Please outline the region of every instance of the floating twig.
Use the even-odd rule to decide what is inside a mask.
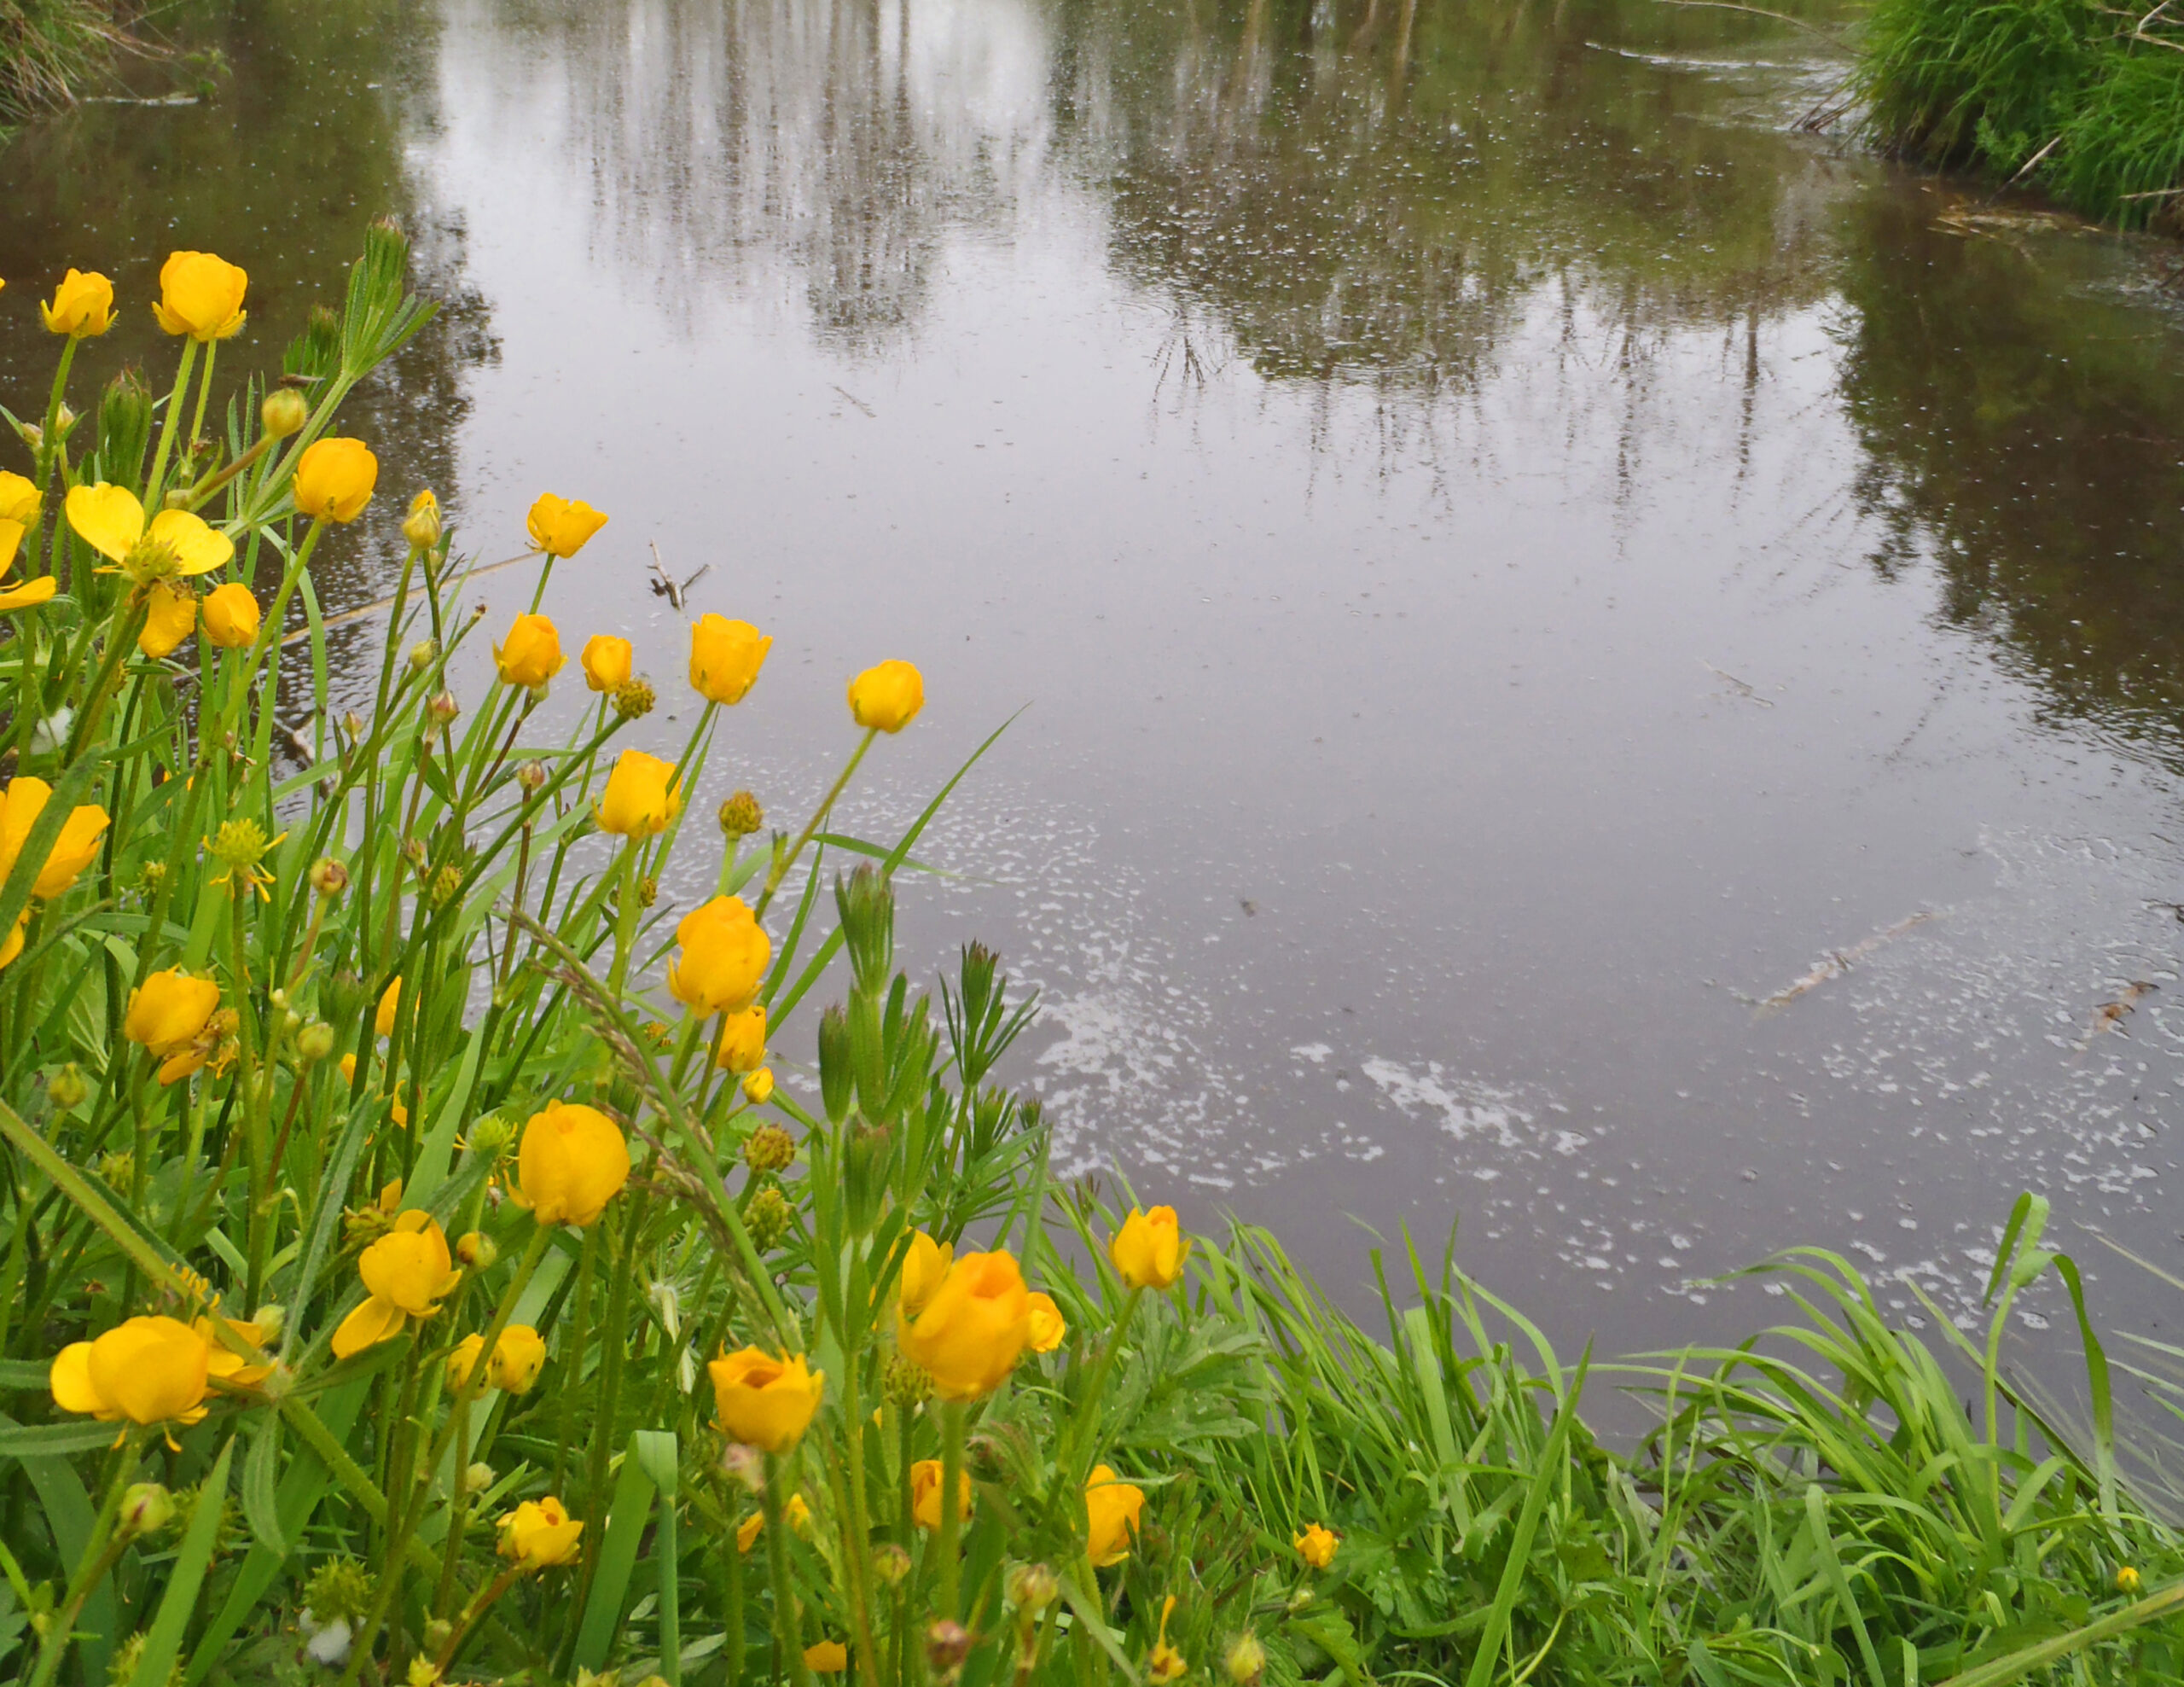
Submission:
[[[1831,951],[1806,974],[1790,985],[1758,1002],[1754,1009],[1755,1019],[1781,1010],[1800,997],[1851,969],[1855,963],[1906,932],[1937,916],[1931,911],[1920,911],[1863,939],[1846,950]]]

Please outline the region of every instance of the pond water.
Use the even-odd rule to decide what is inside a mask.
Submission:
[[[909,887],[908,951],[934,965],[978,934],[1044,995],[1016,1074],[1043,1095],[1072,1168],[1121,1167],[1146,1196],[1266,1220],[1345,1294],[1367,1281],[1365,1225],[1441,1244],[1565,1340],[1629,1349],[1745,1330],[1776,1308],[1709,1278],[1794,1242],[1845,1249],[1914,1318],[1907,1278],[1963,1315],[2014,1193],[2048,1191],[2112,1321],[2160,1325],[2167,1297],[2085,1234],[2093,1228],[2178,1269],[2176,1097],[2184,1077],[2184,337],[2163,250],[1888,166],[1798,119],[1835,99],[1845,62],[1825,32],[1647,0],[241,0],[176,26],[211,59],[198,103],[90,106],[18,139],[0,220],[9,391],[47,366],[27,298],[70,262],[107,269],[131,302],[100,365],[159,354],[143,305],[169,246],[209,246],[251,270],[252,319],[231,364],[270,361],[379,213],[403,220],[446,313],[358,410],[386,490],[323,578],[333,607],[376,595],[407,492],[435,485],[479,552],[508,555],[537,491],[587,497],[614,519],[549,595],[566,643],[619,629],[671,694],[682,671],[685,620],[646,586],[653,544],[701,609],[753,619],[777,639],[763,684],[735,713],[700,805],[748,783],[777,818],[800,815],[849,747],[843,678],[885,655],[918,661],[931,701],[842,811],[845,825],[888,835],[995,724],[1023,708],[921,851],[962,877]],[[489,584],[497,621],[520,607],[513,573]]]

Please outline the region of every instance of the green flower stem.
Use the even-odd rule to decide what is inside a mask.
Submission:
[[[959,1493],[967,1407],[961,1402],[946,1401],[942,1406],[943,1451],[939,1522],[936,1542],[938,1558],[938,1590],[936,1606],[939,1617],[950,1620],[960,1620],[960,1568],[958,1546],[960,1527]]]
[[[69,767],[96,742],[97,729],[129,651],[134,646],[144,624],[148,608],[134,590],[119,598],[107,627],[107,640],[101,664],[80,713],[74,723],[61,759],[62,767]]]
[[[775,1598],[773,1627],[782,1665],[794,1687],[811,1687],[810,1672],[804,1660],[800,1617],[790,1567],[781,1492],[790,1465],[787,1459],[767,1455],[767,1481],[761,1498],[766,1519],[764,1531]]]
[[[70,334],[62,350],[52,384],[35,472],[36,483],[43,492],[60,456],[58,434],[60,414],[73,362],[80,341],[78,336]]]
[[[168,399],[160,435],[147,481],[143,503],[148,510],[156,510],[162,507],[165,473],[200,342],[192,337],[184,340],[175,385]]]
[[[1083,1393],[1079,1396],[1075,1416],[1064,1439],[1064,1455],[1056,1460],[1056,1469],[1081,1487],[1088,1474],[1083,1442],[1098,1420],[1098,1403],[1108,1374],[1131,1323],[1136,1306],[1145,1292],[1141,1286],[1130,1287],[1121,1313],[1100,1352]]]
[[[218,340],[206,342],[204,362],[200,379],[197,398],[189,433],[184,445],[184,461],[193,457],[202,439],[202,431],[219,345]]]
[[[745,1601],[743,1557],[732,1529],[723,1529],[719,1538],[718,1553],[723,1567],[724,1628],[723,1657],[726,1669],[724,1687],[741,1687],[746,1661]]]
[[[878,735],[876,729],[868,729],[834,784],[789,849],[776,858],[769,870],[766,883],[755,905],[754,913],[762,916],[798,857],[823,823]]]

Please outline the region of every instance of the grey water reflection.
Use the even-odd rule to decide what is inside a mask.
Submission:
[[[427,282],[463,301],[449,329],[370,398],[392,492],[438,480],[480,550],[501,555],[538,489],[589,497],[614,521],[549,598],[567,636],[624,630],[671,695],[685,620],[644,589],[653,544],[678,575],[712,564],[691,605],[758,620],[778,641],[697,802],[748,783],[778,817],[810,802],[843,752],[842,678],[884,654],[924,666],[931,702],[843,817],[872,834],[899,825],[993,725],[1031,703],[928,840],[956,878],[915,887],[906,951],[933,963],[975,932],[1046,992],[1017,1075],[1043,1093],[1072,1166],[1121,1168],[1147,1192],[1268,1219],[1339,1286],[1362,1279],[1361,1221],[1437,1238],[1461,1217],[1461,1257],[1571,1340],[1598,1326],[1619,1349],[1747,1328],[1767,1303],[1707,1279],[1792,1240],[1853,1250],[1917,1318],[1901,1273],[1961,1312],[2011,1195],[2027,1184],[2173,1267],[2180,871],[2179,326],[2152,250],[1903,176],[1797,125],[1841,73],[1824,39],[1750,15],[1619,0],[619,0],[251,3],[218,15],[239,67],[231,96],[202,108],[89,114],[24,143],[43,185],[0,211],[0,273],[57,270],[96,228],[146,274],[164,241],[253,241],[253,271],[325,288],[348,221],[390,208],[428,233]],[[2111,1271],[2106,1305],[2151,1323],[2162,1307]],[[666,744],[689,718],[671,701],[647,725]],[[496,616],[525,589],[494,576]]]

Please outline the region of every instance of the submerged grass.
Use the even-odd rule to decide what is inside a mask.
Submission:
[[[2166,7],[2117,9],[2084,0],[1879,0],[1869,18],[1857,79],[1873,136],[1891,149],[1937,164],[1974,167],[2007,179],[2037,180],[2076,209],[2123,226],[2178,226],[2180,178],[2184,178],[2184,25],[2169,20]]]

